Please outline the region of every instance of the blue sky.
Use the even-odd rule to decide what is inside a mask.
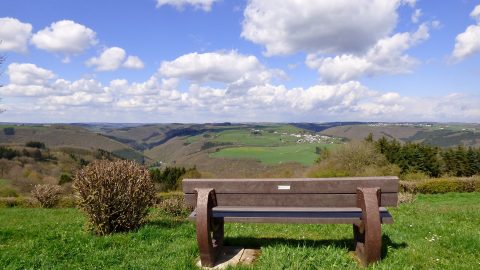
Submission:
[[[0,122],[163,122],[272,121],[276,122],[373,121],[449,121],[480,122],[480,2],[465,0],[435,1],[431,0],[285,1],[256,0],[244,1],[210,0],[66,1],[3,0],[0,12],[0,52],[8,58],[1,68],[0,109],[7,109],[0,116]]]

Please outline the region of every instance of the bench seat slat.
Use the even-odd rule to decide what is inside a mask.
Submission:
[[[213,207],[212,212],[213,218],[224,218],[225,222],[242,223],[299,223],[322,224],[358,224],[361,219],[361,209],[353,207],[345,208],[293,207],[262,207],[258,208],[240,207]],[[380,207],[380,215],[382,223],[389,224],[393,223],[393,218],[386,208]],[[196,213],[194,211],[188,218],[194,222]]]
[[[257,207],[355,207],[357,204],[357,194],[227,194],[217,193],[216,198],[219,206],[240,206],[238,205]],[[381,206],[396,206],[398,199],[398,193],[382,193],[381,198]],[[188,205],[192,207],[196,206],[196,194],[185,194],[185,200]]]

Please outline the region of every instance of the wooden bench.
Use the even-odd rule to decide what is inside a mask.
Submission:
[[[275,223],[353,224],[355,251],[361,263],[365,266],[380,259],[382,242],[381,235],[381,223],[393,223],[393,219],[385,206],[397,206],[398,177],[383,177],[325,178],[283,179],[183,179],[183,187],[186,203],[195,209],[188,219],[196,221],[197,238],[202,266],[213,266],[224,241],[224,222]]]

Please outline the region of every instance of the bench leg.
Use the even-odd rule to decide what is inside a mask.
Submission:
[[[381,232],[381,222],[379,209],[381,192],[379,188],[359,188],[357,191],[357,206],[362,209],[362,220],[360,224],[355,224],[353,225],[355,248],[356,253],[363,267],[371,263],[381,260],[381,249],[382,245]]]
[[[201,266],[210,267],[214,266],[215,260],[223,245],[224,233],[224,221],[220,218],[212,218],[212,208],[217,205],[214,189],[196,189],[197,195],[196,223],[197,239],[200,255]]]

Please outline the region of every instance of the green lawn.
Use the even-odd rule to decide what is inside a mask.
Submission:
[[[274,146],[283,145],[286,143],[291,143],[296,141],[296,138],[289,136],[281,136],[281,134],[270,133],[263,131],[261,135],[255,135],[251,134],[250,130],[244,129],[239,129],[237,130],[229,130],[218,133],[216,137],[211,141],[218,142],[223,142],[232,143],[251,146]]]
[[[195,269],[195,261],[198,255],[193,224],[160,215],[157,211],[153,211],[149,223],[135,232],[102,237],[95,236],[85,231],[83,214],[75,209],[5,209],[0,209],[0,269]],[[480,193],[454,193],[441,195],[421,195],[415,203],[401,206],[391,210],[396,222],[392,225],[384,225],[384,259],[369,269],[480,269]],[[261,247],[261,255],[256,263],[250,267],[238,267],[234,269],[358,269],[357,265],[351,257],[349,250],[352,246],[352,230],[350,225],[316,225],[226,224],[226,241],[228,245],[241,245],[251,247]]]
[[[220,151],[213,153],[209,156],[221,158],[244,159],[254,159],[266,164],[272,165],[290,162],[297,162],[303,165],[312,165],[319,156],[315,153],[315,149],[317,146],[322,147],[332,147],[334,144],[293,144],[291,145],[272,147],[234,147],[221,149]]]

